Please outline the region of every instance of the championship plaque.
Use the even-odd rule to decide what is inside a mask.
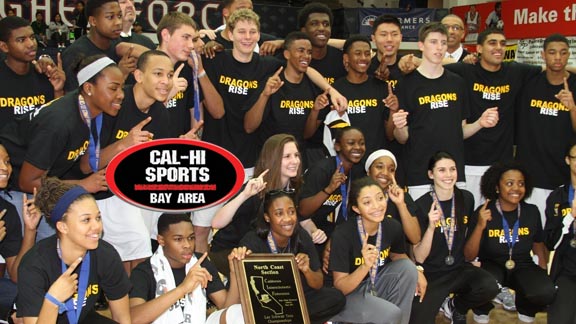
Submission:
[[[239,287],[245,323],[250,324],[275,324],[279,323],[296,324],[309,324],[310,322],[300,278],[300,274],[293,254],[253,254],[248,256],[243,260],[235,260],[234,266],[237,280]]]

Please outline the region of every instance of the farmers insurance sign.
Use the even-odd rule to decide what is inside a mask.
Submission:
[[[516,39],[545,37],[553,33],[562,33],[567,36],[576,35],[576,0],[565,0],[543,1],[510,0],[502,2],[502,12],[504,23],[504,30],[508,39]]]

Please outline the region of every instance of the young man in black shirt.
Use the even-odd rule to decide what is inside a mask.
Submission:
[[[158,221],[158,241],[160,245],[152,257],[139,265],[133,272],[130,278],[133,288],[130,294],[131,315],[134,322],[187,323],[243,323],[242,308],[239,304],[240,300],[239,290],[234,273],[233,260],[242,258],[248,253],[246,248],[235,248],[228,257],[232,273],[229,284],[230,288],[226,290],[215,267],[206,258],[207,254],[194,253],[195,236],[189,214],[163,214]],[[210,299],[219,310],[206,317],[206,298]]]

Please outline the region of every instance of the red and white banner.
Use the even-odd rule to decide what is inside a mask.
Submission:
[[[546,37],[553,33],[560,33],[566,36],[576,35],[576,0],[570,0],[536,1],[534,0],[511,0],[502,2],[502,16],[504,23],[504,29],[508,39],[522,39],[529,38]]]

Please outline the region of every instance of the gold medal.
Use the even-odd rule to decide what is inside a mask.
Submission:
[[[506,269],[511,270],[515,268],[515,262],[511,259],[510,259],[506,261],[505,264]]]
[[[572,248],[576,248],[576,238],[574,238],[570,240],[570,245]]]

